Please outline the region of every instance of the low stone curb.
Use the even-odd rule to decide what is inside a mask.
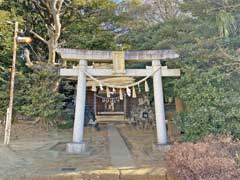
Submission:
[[[29,179],[36,180],[173,180],[173,178],[167,175],[167,170],[164,168],[141,168],[139,169],[110,169],[104,170],[86,171],[57,174],[55,175],[36,177],[31,178]]]

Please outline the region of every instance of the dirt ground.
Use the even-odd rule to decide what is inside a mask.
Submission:
[[[47,130],[34,125],[20,124],[18,123],[13,125],[12,132],[11,142],[8,148],[2,144],[3,140],[4,128],[0,126],[0,179],[27,179],[28,177],[50,175],[72,171],[76,172],[83,171],[105,169],[111,168],[107,135],[107,125],[100,125],[100,132],[90,127],[85,128],[85,139],[88,143],[91,150],[91,155],[87,156],[71,155],[65,153],[65,147],[63,143],[70,142],[72,137],[72,129],[65,130],[53,129]],[[153,150],[153,144],[155,141],[155,134],[154,130],[138,130],[126,124],[116,125],[130,150],[137,167],[164,167],[162,154],[157,151]]]
[[[135,163],[138,167],[150,167],[148,166],[155,167],[164,167],[164,157],[162,153],[154,148],[154,146],[156,143],[156,134],[155,130],[151,129],[147,129],[143,130],[141,129],[137,129],[128,125],[117,125],[117,129],[118,128],[121,135],[124,139],[133,156]]]

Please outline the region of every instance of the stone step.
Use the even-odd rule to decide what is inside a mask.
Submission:
[[[98,112],[97,115],[124,115],[124,112],[120,111],[112,112],[109,111],[109,112],[104,111],[106,112]]]
[[[96,121],[99,122],[124,122],[122,121],[126,122],[128,120],[122,115],[102,115],[100,116],[96,116]]]

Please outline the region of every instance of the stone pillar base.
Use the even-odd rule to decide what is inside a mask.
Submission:
[[[67,153],[72,154],[80,154],[89,155],[89,152],[87,150],[87,146],[86,142],[79,143],[75,143],[73,142],[71,143],[67,143],[66,149]]]
[[[169,150],[171,150],[169,149],[173,146],[170,144],[160,144],[156,143],[154,144],[153,145],[153,150],[156,151],[167,152]]]

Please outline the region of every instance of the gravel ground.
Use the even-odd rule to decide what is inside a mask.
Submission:
[[[118,130],[119,130],[121,135],[124,139],[127,144],[127,145],[131,152],[135,162],[139,168],[144,167],[165,167],[164,161],[164,157],[163,153],[155,149],[154,146],[156,143],[156,134],[155,130],[151,129],[144,129],[146,130],[140,129],[136,129],[128,125],[117,125]]]
[[[101,127],[101,131],[96,131],[91,128],[85,128],[85,139],[89,144],[91,151],[91,156],[79,156],[69,155],[64,152],[61,146],[57,145],[60,142],[71,142],[72,130],[59,130],[53,129],[47,132],[46,130],[31,125],[15,124],[12,129],[12,136],[10,145],[6,148],[1,142],[0,147],[0,179],[24,179],[25,176],[48,175],[60,173],[67,171],[76,171],[89,170],[102,169],[110,166],[110,160],[108,154],[107,135],[107,131],[105,127]],[[0,136],[3,143],[3,127],[0,128],[1,136]]]
[[[73,172],[107,169],[111,168],[109,153],[107,130],[107,125],[101,125],[101,130],[97,131],[89,127],[85,128],[85,139],[89,144],[91,151],[91,156],[79,156],[66,154],[64,150],[66,142],[70,142],[72,137],[72,129],[64,130],[51,129],[48,131],[35,125],[21,124],[14,124],[12,128],[11,144],[7,147],[3,146],[3,138],[4,128],[0,126],[0,180],[21,179],[27,179],[33,176],[42,176]],[[116,125],[121,135],[124,139],[132,155],[136,165],[140,168],[145,167],[164,167],[163,158],[162,154],[152,148],[155,141],[155,134],[154,130],[137,130],[127,125],[123,124],[121,125]]]

